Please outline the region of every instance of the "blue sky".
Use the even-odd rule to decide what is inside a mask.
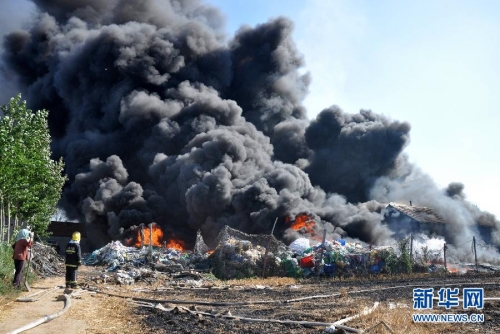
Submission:
[[[500,112],[500,19],[500,1],[412,1],[272,0],[208,0],[226,15],[227,34],[230,38],[242,24],[255,25],[281,15],[291,18],[295,23],[295,40],[306,61],[305,71],[309,71],[313,77],[310,92],[304,103],[312,120],[323,108],[336,104],[348,112],[354,113],[365,108],[411,124],[411,142],[406,150],[411,160],[443,187],[454,180],[464,183],[468,199],[483,209],[500,216],[500,199],[496,198],[496,190],[500,188],[500,157],[498,153],[500,144]],[[18,26],[33,8],[26,0],[2,0],[0,15],[0,32]]]
[[[312,82],[309,95],[304,102],[312,119],[324,108],[336,103],[347,112],[355,113],[365,108],[411,124],[411,144],[405,149],[411,160],[443,187],[455,180],[464,183],[468,199],[483,209],[500,216],[500,201],[495,190],[500,189],[500,128],[500,63],[500,1],[352,1],[322,0],[301,1],[268,0],[264,1],[224,0],[210,0],[227,16],[227,28],[230,35],[242,24],[254,25],[280,15],[289,16],[295,23],[295,40],[306,61],[306,70],[312,73]]]

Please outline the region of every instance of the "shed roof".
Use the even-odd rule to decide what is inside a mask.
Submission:
[[[409,206],[392,202],[388,204],[388,208],[390,206],[404,214],[422,223],[437,223],[442,224],[446,221],[436,213],[433,209],[424,207]]]

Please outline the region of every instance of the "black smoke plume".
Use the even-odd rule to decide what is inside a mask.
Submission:
[[[5,35],[3,60],[9,71],[13,72],[32,109],[50,109],[49,123],[52,136],[54,157],[64,157],[69,178],[61,203],[70,217],[87,223],[90,237],[95,246],[101,246],[133,226],[153,222],[160,224],[167,237],[176,234],[192,245],[198,229],[209,242],[225,224],[252,233],[269,233],[275,219],[306,213],[315,219],[318,232],[326,228],[330,235],[357,238],[370,243],[385,243],[393,234],[381,222],[385,202],[413,200],[414,204],[431,206],[451,222],[448,232],[452,242],[457,242],[480,221],[497,228],[498,223],[493,216],[475,210],[465,199],[460,186],[455,184],[444,192],[407,160],[403,152],[409,141],[410,124],[394,121],[368,110],[349,115],[334,105],[324,110],[310,123],[302,102],[307,93],[310,78],[299,71],[304,62],[291,37],[293,25],[287,18],[279,18],[252,28],[243,27],[228,41],[225,36],[223,19],[218,10],[197,0],[174,1],[136,0],[32,0],[40,10],[29,29],[15,31]],[[290,240],[295,232],[289,230],[283,235]]]

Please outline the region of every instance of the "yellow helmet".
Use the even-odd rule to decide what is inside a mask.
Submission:
[[[80,241],[81,237],[81,236],[80,232],[74,232],[72,235],[72,240],[75,241]]]

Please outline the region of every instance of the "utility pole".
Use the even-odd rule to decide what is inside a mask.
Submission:
[[[140,231],[141,245],[141,249],[143,248],[145,243],[144,240],[145,237],[144,232],[144,225],[141,224],[140,227]]]
[[[152,255],[153,238],[153,223],[151,223],[150,225],[149,223],[150,231],[150,249]]]
[[[267,244],[267,245],[264,256],[263,267],[262,278],[265,278],[265,274],[267,263],[267,257],[269,248],[271,241],[272,240],[270,239]],[[273,237],[274,230],[278,219],[278,217],[276,217],[270,236],[271,239]]]
[[[476,272],[478,272],[478,263],[477,259],[476,244],[476,240],[474,235],[473,238],[473,247],[475,259],[475,264]]]
[[[413,236],[414,235],[410,234],[410,260],[413,264]]]
[[[325,246],[327,230],[325,228],[323,235],[322,243],[320,247],[320,252],[321,252],[320,256],[320,260],[319,261],[316,265],[317,276],[319,279],[320,273],[320,267],[321,263],[323,260],[323,252],[325,248]]]
[[[149,263],[153,263],[153,223],[150,223],[149,226],[149,261],[148,261]]]
[[[444,245],[443,249],[444,257],[444,266],[446,273],[447,271],[447,267],[446,256],[446,252],[447,246],[445,242]]]

